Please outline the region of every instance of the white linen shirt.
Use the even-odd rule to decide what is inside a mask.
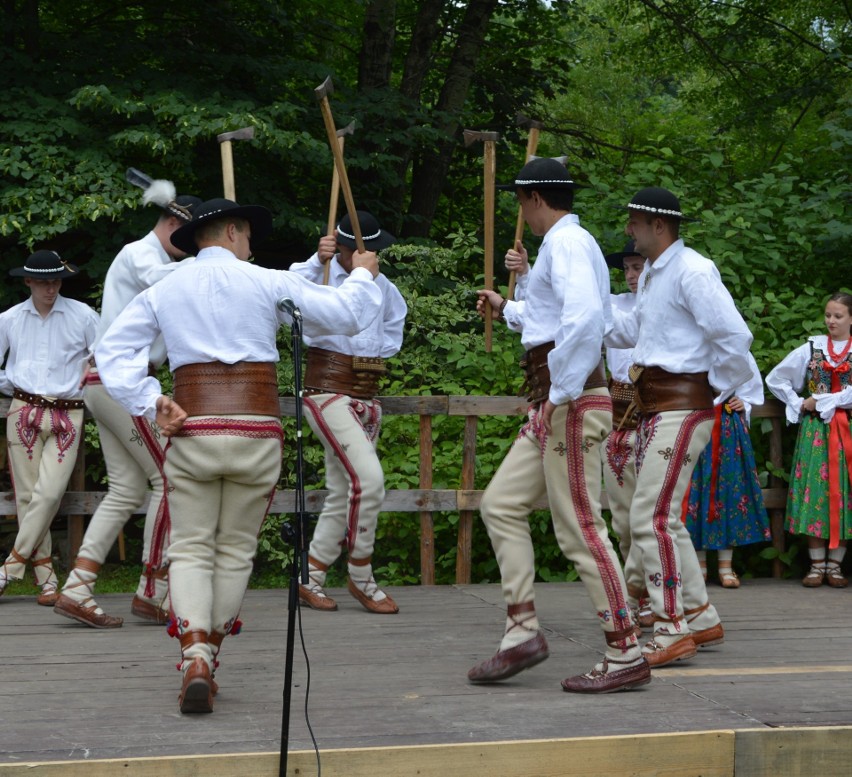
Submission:
[[[188,264],[191,259],[175,262],[165,250],[155,233],[151,231],[141,239],[125,245],[114,258],[106,274],[101,304],[101,323],[98,335],[98,342],[115,319],[137,294],[153,285],[175,270]],[[161,337],[152,348],[150,354],[151,363],[159,367],[165,360],[165,346]]]
[[[606,347],[606,364],[613,379],[623,383],[631,383],[628,371],[633,362],[633,348],[620,348]],[[635,308],[637,295],[630,292],[610,296],[612,308],[628,313]]]
[[[570,212],[557,221],[545,235],[534,263],[531,267],[523,301],[509,301],[503,310],[508,327],[522,333],[522,345],[527,350],[550,341],[556,342],[548,357],[551,380],[550,401],[557,405],[580,397],[586,380],[601,359],[602,338],[611,326],[609,274],[602,252],[592,235],[580,226],[578,217]]]
[[[340,288],[314,285],[292,272],[263,268],[240,260],[229,250],[216,246],[203,249],[191,265],[170,275],[134,298],[110,327],[95,350],[100,376],[109,393],[133,415],[156,419],[156,401],[162,393],[158,379],[147,376],[150,345],[159,334],[163,335],[172,371],[187,364],[218,362],[232,364],[240,361],[274,363],[280,359],[275,340],[279,326],[292,322],[289,315],[276,309],[277,300],[288,296],[302,312],[304,334],[308,336],[336,333],[353,335],[371,323],[381,308],[381,292],[366,268],[355,268]]]
[[[58,399],[78,399],[83,395],[79,385],[83,372],[84,364],[96,340],[99,316],[89,305],[58,295],[49,314],[42,319],[30,298],[0,314],[0,364],[7,353],[5,369],[0,371],[0,392],[10,396],[15,388],[30,393]]]
[[[606,338],[606,345],[623,348],[634,346],[634,363],[644,366],[656,366],[673,373],[696,373],[708,371],[710,385],[726,398],[750,379],[751,371],[747,357],[753,337],[725,286],[714,263],[688,247],[679,239],[666,249],[652,265],[647,259],[639,283],[636,308],[628,314],[615,310],[612,331]]]
[[[352,356],[389,358],[398,353],[402,346],[404,325],[407,312],[407,306],[403,297],[394,284],[381,272],[374,280],[382,293],[382,309],[370,325],[354,335],[335,334],[307,336],[303,338],[306,345]],[[320,261],[317,253],[307,261],[291,264],[289,270],[317,284],[323,284],[324,266]],[[335,257],[330,260],[328,286],[338,288],[350,276]]]
[[[750,426],[751,412],[753,407],[763,405],[765,397],[763,387],[763,381],[754,357],[749,352],[748,360],[751,371],[751,375],[748,381],[742,385],[736,388],[732,395],[743,401],[746,426]],[[718,405],[730,398],[731,395],[726,396],[719,394],[714,401],[714,405]]]
[[[788,423],[798,423],[801,419],[801,408],[805,397],[799,394],[804,390],[808,364],[812,360],[812,349],[822,350],[826,359],[833,367],[838,365],[828,354],[827,335],[809,337],[807,342],[790,353],[774,368],[769,373],[766,378],[766,384],[772,394],[786,405],[785,415]],[[852,400],[852,388],[848,387],[836,395],[814,394],[818,401],[822,397],[834,397],[829,401],[823,401],[821,407],[816,408],[822,412],[828,405],[832,406],[830,416],[822,419],[830,422],[835,407],[848,407]],[[834,341],[835,350],[839,352],[845,347],[847,341]]]

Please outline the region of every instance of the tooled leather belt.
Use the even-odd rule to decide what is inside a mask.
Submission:
[[[709,381],[707,372],[695,373],[671,373],[657,366],[647,367],[633,365],[630,369],[630,376],[636,386],[636,402],[640,413],[648,414],[677,410],[713,409],[714,404],[714,393]]]
[[[41,395],[28,393],[18,389],[13,389],[13,398],[20,400],[31,406],[64,410],[72,410],[81,409],[85,406],[83,400],[53,399],[49,399]]]
[[[306,393],[325,393],[340,394],[361,399],[371,399],[378,395],[380,379],[387,373],[385,359],[378,357],[352,356],[310,346],[307,350],[307,362],[304,381]]]
[[[184,409],[189,416],[214,415],[258,415],[280,417],[276,364],[261,362],[238,362],[234,364],[212,362],[184,365],[174,371],[174,401]]]
[[[551,382],[547,356],[555,346],[555,342],[550,341],[526,351],[519,364],[526,375],[519,394],[525,395],[529,402],[536,403],[546,400],[549,394]],[[603,359],[600,361],[587,378],[583,388],[583,391],[607,386]]]

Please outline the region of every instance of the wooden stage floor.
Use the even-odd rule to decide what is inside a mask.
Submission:
[[[712,584],[708,588],[726,626],[726,644],[703,650],[691,661],[655,671],[652,683],[636,691],[595,697],[563,693],[559,683],[566,676],[590,669],[605,645],[581,583],[537,584],[537,608],[551,648],[550,660],[503,683],[486,686],[468,685],[465,673],[474,662],[493,653],[499,644],[505,613],[498,585],[400,587],[391,591],[402,609],[397,616],[370,616],[343,590],[333,590],[341,608],[333,614],[302,610],[301,622],[310,665],[309,719],[323,760],[322,775],[363,773],[332,768],[331,751],[352,749],[466,745],[615,737],[609,743],[646,741],[640,736],[678,733],[767,731],[785,729],[829,731],[852,726],[852,589],[804,589],[797,581],[756,580],[733,592]],[[105,595],[99,598],[109,613],[126,615],[123,629],[93,631],[36,605],[34,596],[0,598],[0,776],[19,774],[15,765],[89,761],[88,775],[100,774],[92,761],[121,758],[118,774],[226,774],[225,768],[194,772],[183,757],[280,752],[287,616],[286,590],[249,591],[242,611],[243,633],[224,642],[217,678],[221,688],[213,715],[181,716],[178,711],[178,645],[160,628],[129,615],[130,595]],[[289,752],[308,751],[293,774],[315,774],[315,754],[305,719],[306,663],[297,631]],[[801,763],[801,774],[830,776],[835,762],[852,775],[852,727],[831,738],[823,764]],[[709,758],[701,771],[644,771],[638,759],[625,764],[625,771],[584,771],[575,764],[540,774],[735,774]],[[131,771],[132,759],[158,759],[159,769]],[[749,771],[739,754],[737,774],[800,774],[796,771]],[[279,773],[267,766],[237,769],[234,774]],[[421,768],[396,773],[431,774],[419,755]],[[31,766],[27,774],[59,774]]]

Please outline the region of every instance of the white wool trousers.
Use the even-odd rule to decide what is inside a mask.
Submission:
[[[234,416],[190,417],[179,434],[171,438],[166,450],[165,475],[168,483],[172,522],[169,571],[171,606],[178,635],[191,630],[229,634],[237,618],[252,569],[258,534],[277,485],[281,468],[282,434],[279,419],[272,417]],[[196,643],[182,653],[185,660],[200,656],[212,665],[213,653],[208,643]]]
[[[682,504],[697,459],[710,440],[714,414],[711,409],[674,411],[642,416],[636,434],[636,485],[629,516],[631,539],[638,548],[652,609],[657,618],[655,629],[664,628],[673,633],[687,633],[690,629],[683,620],[684,610],[696,610],[708,602],[706,588],[693,545],[682,518]],[[720,621],[715,608],[711,605],[692,622],[693,629],[708,628]]]
[[[602,477],[601,447],[612,425],[611,401],[606,388],[587,390],[576,400],[574,410],[569,413],[567,405],[557,406],[552,418],[552,434],[548,435],[540,424],[540,406],[532,407],[527,421],[485,491],[480,508],[501,572],[503,594],[507,605],[534,601],[535,558],[528,517],[536,501],[547,495],[556,537],[562,551],[574,564],[588,592],[604,631],[622,630],[631,624],[624,579],[618,557],[609,538],[606,524],[602,517],[600,500]]]
[[[384,474],[376,450],[382,419],[381,403],[377,400],[359,399],[340,394],[313,394],[304,398],[305,416],[312,430],[323,445],[325,453],[325,477],[328,493],[314,531],[309,550],[310,557],[326,565],[332,564],[346,547],[350,558],[361,560],[372,557],[379,512],[385,495]]]
[[[7,436],[9,464],[14,487],[19,528],[14,544],[14,552],[25,559],[44,562],[33,566],[36,583],[40,586],[57,580],[50,561],[52,552],[50,526],[65,492],[75,464],[82,433],[84,415],[83,410],[60,410],[31,406],[20,400],[13,398],[7,416]],[[21,579],[26,565],[11,555],[4,562],[4,574],[10,579]]]

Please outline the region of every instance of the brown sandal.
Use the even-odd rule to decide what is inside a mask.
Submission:
[[[730,566],[720,566],[718,572],[719,582],[723,588],[732,589],[740,588],[740,581],[737,575]]]
[[[825,580],[829,586],[837,588],[843,588],[848,586],[848,579],[842,574],[840,562],[832,560],[826,561]]]
[[[824,565],[825,562],[819,562],[819,564],[812,564],[808,572],[802,580],[802,585],[806,587],[813,588],[820,587],[824,581],[826,572]]]

